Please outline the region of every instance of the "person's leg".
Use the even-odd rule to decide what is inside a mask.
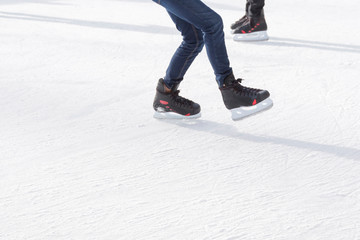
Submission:
[[[246,0],[246,4],[245,11],[246,16],[248,16],[250,5],[251,0]]]
[[[223,24],[221,17],[214,11],[199,0],[193,0],[189,1],[185,0],[153,0],[167,9],[167,11],[187,22],[203,32],[204,36],[204,40],[209,60],[213,68],[219,86],[222,85],[225,78],[232,73],[227,53],[224,39]],[[171,69],[167,70],[171,72]]]
[[[165,7],[181,32],[192,32],[190,31],[184,31],[186,25],[183,21],[187,22],[203,32],[204,40],[210,62],[213,68],[225,105],[229,110],[234,111],[233,118],[235,120],[243,117],[242,112],[243,108],[249,116],[249,112],[247,107],[252,107],[262,102],[270,96],[269,92],[265,90],[255,89],[242,86],[240,78],[236,80],[229,65],[229,61],[225,45],[222,18],[216,13],[199,0],[152,0]],[[189,100],[179,96],[179,91],[177,90],[178,84],[174,84],[170,90],[165,89],[164,79],[160,79],[158,83],[156,95],[153,104],[154,109],[160,118],[170,118],[169,114],[175,114],[175,116],[183,118],[200,117],[200,105]],[[190,64],[194,59],[194,53],[201,50],[197,44],[192,44],[190,50],[179,47],[175,55],[185,54],[185,56],[179,58],[176,56],[172,59],[175,63],[170,63],[169,68],[167,72],[171,75],[182,78]],[[255,107],[251,114],[265,109],[272,105],[271,101],[261,108]],[[193,39],[197,30],[188,35]],[[175,62],[183,62],[179,66]],[[183,59],[189,59],[190,63]],[[187,42],[185,46],[190,46]],[[199,42],[199,38],[195,42]]]
[[[174,22],[177,28],[181,33],[183,37],[183,41],[174,54],[167,69],[166,74],[164,81],[167,87],[171,88],[175,85],[181,82],[186,72],[198,54],[200,53],[204,46],[203,33],[193,25],[171,13],[172,12],[168,12],[171,18]]]
[[[248,0],[247,3],[248,4],[247,11],[248,11],[247,14],[249,17],[257,19],[260,18],[261,14],[262,14],[263,8],[265,4],[265,0]]]

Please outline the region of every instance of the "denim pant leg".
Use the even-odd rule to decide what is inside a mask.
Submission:
[[[177,28],[181,33],[183,37],[183,41],[174,54],[167,69],[165,78],[164,79],[165,84],[170,88],[176,84],[181,82],[186,72],[198,54],[202,51],[204,44],[203,33],[193,25],[171,13],[172,12],[168,12],[171,18],[174,22]]]
[[[221,17],[214,11],[199,0],[152,0],[166,8],[167,11],[180,18],[199,29],[203,32],[204,41],[209,59],[215,74],[217,82],[221,87],[224,79],[232,72],[228,57],[224,39],[223,24]]]

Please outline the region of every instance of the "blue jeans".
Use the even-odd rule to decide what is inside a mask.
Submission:
[[[214,71],[217,83],[221,87],[225,78],[232,73],[228,57],[224,39],[223,24],[222,18],[214,11],[199,0],[152,0],[165,8],[178,29],[181,33],[183,37],[183,41],[174,54],[167,69],[164,79],[165,84],[170,88],[176,84],[181,82],[186,72],[196,57],[201,51],[205,44],[206,47],[208,58]]]

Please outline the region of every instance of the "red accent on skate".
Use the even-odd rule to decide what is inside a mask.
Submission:
[[[184,116],[190,116],[190,113],[189,113]]]
[[[161,100],[160,99],[160,103],[164,105],[167,105],[169,103],[167,101]]]
[[[252,104],[252,105],[256,105],[257,103],[256,99],[255,98]]]
[[[241,30],[242,33],[247,33],[243,30]]]

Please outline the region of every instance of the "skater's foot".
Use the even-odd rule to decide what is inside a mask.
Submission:
[[[267,26],[264,15],[262,14],[258,17],[247,17],[245,21],[244,21],[242,25],[233,30],[234,37],[232,38],[236,41],[261,41],[268,40],[269,38],[267,34]]]
[[[246,87],[241,84],[242,79],[235,80],[234,74],[230,74],[224,81],[223,87],[220,87],[220,91],[221,91],[224,103],[227,108],[230,109],[236,108],[242,106],[249,106],[256,105],[270,96],[270,93],[266,90],[257,89],[253,88]]]
[[[235,79],[232,73],[224,81],[223,86],[219,88],[221,92],[225,106],[231,111],[233,121],[234,120],[239,120],[243,118],[254,114],[258,112],[263,111],[272,107],[273,103],[271,99],[269,98],[270,94],[267,90],[264,90],[246,87],[241,84],[242,79]]]
[[[235,31],[233,30],[235,30],[244,24],[244,22],[246,22],[248,18],[247,15],[244,15],[243,17],[236,21],[230,26],[231,30]]]
[[[156,90],[156,94],[153,105],[155,112],[154,117],[157,118],[197,118],[201,116],[200,111],[200,105],[190,100],[183,97],[179,96],[179,92],[178,88],[179,84],[175,84],[171,89],[166,86],[163,79],[159,79]]]

